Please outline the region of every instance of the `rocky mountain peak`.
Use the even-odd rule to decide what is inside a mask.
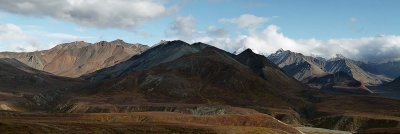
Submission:
[[[121,39],[116,39],[116,40],[109,42],[111,43],[124,44],[128,44],[126,42]]]
[[[76,42],[66,43],[65,43],[57,45],[51,49],[68,49],[81,48],[86,46],[90,44],[84,41],[74,41]]]
[[[190,46],[192,46],[199,49],[203,49],[209,47],[214,47],[207,44],[201,42],[197,42],[195,43],[194,43]]]
[[[341,54],[337,54],[334,56],[337,56],[333,59],[335,60],[339,60],[344,59],[344,60],[349,59]]]
[[[276,53],[280,53],[286,51],[282,48],[281,48],[277,50]]]
[[[168,45],[191,45],[181,40],[172,40],[174,41],[169,41],[165,44]]]
[[[106,41],[101,41],[94,44],[97,45],[104,45],[110,43]]]
[[[247,54],[256,54],[249,48],[245,50],[238,55]]]
[[[176,46],[187,45],[191,45],[181,40],[175,40],[171,41],[161,40],[161,41],[153,46],[151,47],[155,48],[153,47],[164,46]]]
[[[285,50],[281,48],[279,49],[274,53],[275,55],[280,54],[282,54],[295,53],[290,51],[291,50]]]

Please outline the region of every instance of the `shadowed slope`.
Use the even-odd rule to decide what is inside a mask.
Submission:
[[[354,79],[354,78],[343,72],[337,72],[337,73],[325,75],[326,76],[312,78],[312,79],[307,82],[308,85],[319,88],[324,91],[331,92],[342,93],[346,93],[365,94],[369,94],[373,92],[371,91],[360,82]]]
[[[361,63],[359,66],[365,70],[372,73],[382,75],[387,76],[391,78],[395,78],[400,76],[400,61],[389,61],[391,62],[379,63]]]
[[[56,76],[52,74],[34,69],[18,61],[19,60],[4,58],[0,58],[0,78],[2,81],[0,84],[0,89],[1,89],[9,91],[43,91],[58,87],[63,85],[67,83],[68,78],[64,78]]]
[[[172,61],[184,55],[194,53],[199,51],[203,47],[192,47],[185,42],[181,41],[168,41],[155,46],[150,49],[142,54],[134,56],[128,60],[114,66],[104,69],[95,72],[84,76],[84,78],[94,80],[98,80],[114,78],[118,77],[132,71],[139,71],[148,68],[156,66],[160,64]]]
[[[384,85],[385,86],[394,90],[400,90],[400,77],[398,77],[398,78],[391,82]]]
[[[0,105],[4,105],[0,109],[1,110],[24,111],[28,109],[41,109],[38,107],[44,106],[48,103],[53,103],[50,101],[56,101],[57,96],[59,95],[58,93],[77,87],[83,83],[79,80],[73,79],[56,76],[52,74],[34,69],[14,59],[0,59]],[[9,107],[6,109],[3,107]],[[45,108],[53,109],[49,107]]]
[[[383,97],[385,97],[400,100],[400,77],[391,82],[387,83],[383,85],[378,86],[374,86],[368,87],[371,89],[379,95]]]
[[[275,64],[271,62],[264,56],[256,54],[250,49],[247,49],[235,57],[237,58],[236,59],[243,64],[249,67],[255,73],[261,77],[265,79],[267,78],[267,75],[264,69],[264,67],[267,67],[278,68]]]

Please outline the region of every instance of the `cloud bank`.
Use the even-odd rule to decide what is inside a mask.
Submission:
[[[152,0],[2,0],[0,3],[0,10],[27,16],[46,17],[51,17],[55,19],[72,22],[84,26],[100,28],[117,28],[126,29],[133,28],[145,22],[164,16],[168,15],[176,11],[176,7],[167,7],[158,1]]]
[[[254,29],[258,27],[260,25],[268,21],[268,19],[264,17],[261,17],[250,14],[244,14],[236,18],[232,18],[228,19],[224,18],[219,20],[220,22],[227,23],[233,23],[238,25],[242,28]]]
[[[1,42],[0,46],[0,50],[17,51],[33,51],[37,49],[38,45],[34,39],[26,33],[19,27],[17,25],[11,24],[0,24],[0,42]]]
[[[9,23],[3,24],[0,23],[0,51],[24,52],[29,52],[39,50],[49,49],[57,44],[64,42],[67,42],[79,40],[83,40],[92,37],[83,37],[75,35],[68,34],[62,33],[53,33],[45,31],[29,29],[24,29],[17,25]],[[51,39],[53,42],[44,43],[43,41],[38,39],[42,39],[44,38]]]
[[[234,22],[238,24],[238,26],[251,31],[246,34],[231,35],[227,33],[236,33],[234,32],[228,32],[222,28],[210,27],[214,30],[207,29],[207,31],[199,31],[196,27],[194,18],[190,16],[186,17],[178,17],[172,25],[170,31],[174,31],[173,34],[168,34],[170,39],[179,39],[187,41],[191,43],[198,42],[203,42],[231,52],[241,52],[248,48],[249,48],[258,53],[268,55],[281,48],[287,50],[298,52],[308,55],[318,56],[328,58],[336,57],[336,54],[340,54],[349,58],[367,62],[376,62],[395,61],[400,60],[400,36],[392,35],[384,35],[371,37],[357,38],[345,38],[324,40],[312,39],[293,39],[284,35],[283,33],[279,31],[280,27],[271,24],[262,30],[254,30],[254,26],[258,26],[266,21],[243,22],[239,21],[244,15],[237,18],[228,19],[221,22]],[[221,34],[212,34],[216,29],[220,31]],[[263,18],[252,15],[249,15],[255,18]]]
[[[323,57],[327,58],[331,58],[339,54],[349,58],[361,61],[370,62],[378,62],[395,61],[400,60],[400,36],[390,35],[384,35],[371,37],[355,38],[351,38],[331,39],[327,40],[309,39],[298,39],[298,40],[289,38],[279,31],[279,27],[275,25],[269,25],[264,31],[250,35],[245,35],[238,43],[244,45],[237,51],[241,51],[247,48],[251,48],[253,50],[260,53],[269,54],[273,53],[280,48],[293,51],[302,53],[306,55],[311,55]]]

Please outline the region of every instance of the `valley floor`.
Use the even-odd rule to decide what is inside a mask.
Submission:
[[[303,133],[310,134],[351,134],[351,132],[344,131],[334,130],[324,129],[320,128],[306,127],[296,127],[296,129],[297,129],[303,132]]]
[[[0,133],[39,133],[104,133],[133,133],[137,134],[144,133],[183,133],[206,134],[220,133],[223,134],[242,134],[247,133],[258,134],[268,133],[272,134],[291,133],[295,134],[300,132],[292,127],[281,123],[270,116],[260,114],[250,115],[216,115],[198,116],[178,113],[166,112],[146,112],[124,113],[109,113],[77,114],[59,114],[27,113],[1,112],[0,119]]]
[[[158,134],[162,133],[191,134],[289,134],[350,134],[350,132],[310,127],[292,126],[285,124],[269,115],[264,114],[252,111],[249,109],[241,109],[243,113],[239,113],[200,115],[190,113],[170,112],[138,112],[116,113],[30,113],[20,112],[0,111],[0,134],[37,134],[48,133],[85,134],[89,133],[98,134],[128,133],[137,134]],[[380,128],[363,130],[361,133],[378,134],[383,132],[391,134],[400,133],[400,128]],[[349,122],[344,124],[350,125]]]

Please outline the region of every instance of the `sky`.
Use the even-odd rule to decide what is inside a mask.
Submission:
[[[258,53],[267,55],[275,52],[280,48],[309,55],[330,58],[338,54],[357,60],[369,62],[376,62],[400,60],[400,0],[337,0],[333,1],[311,0],[56,0],[0,0],[0,51],[7,51],[24,52],[48,49],[58,44],[76,41],[86,41],[92,43],[120,39],[132,43],[139,43],[151,46],[163,40],[182,40],[189,43],[204,42],[230,52],[239,52],[249,48]]]

